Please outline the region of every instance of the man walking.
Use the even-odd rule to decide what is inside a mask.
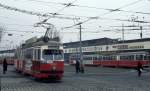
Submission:
[[[142,68],[142,64],[139,60],[137,67],[138,75],[140,77],[142,72],[143,66]]]
[[[5,74],[7,70],[7,64],[6,57],[3,62],[3,74]]]
[[[76,73],[79,73],[80,71],[80,64],[78,60],[77,60],[75,65],[76,71]]]

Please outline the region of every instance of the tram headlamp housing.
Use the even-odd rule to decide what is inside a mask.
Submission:
[[[52,69],[54,72],[56,70],[56,66],[53,66]]]

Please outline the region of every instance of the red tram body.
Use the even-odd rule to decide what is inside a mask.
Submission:
[[[102,66],[117,67],[125,67],[132,68],[137,67],[139,61],[141,62],[143,66],[150,66],[150,55],[146,55],[140,54],[142,55],[137,54],[139,55],[136,54],[137,53],[131,54],[128,53],[128,56],[125,52],[124,54],[118,55],[106,55],[108,56],[104,55],[83,55],[83,63],[88,66]],[[77,62],[75,61],[80,59],[76,57],[78,56],[75,57],[75,55],[71,55],[73,56],[70,56],[70,59],[69,64],[75,65],[74,64]],[[126,57],[131,57],[131,56],[134,58],[128,58]],[[138,56],[142,57],[140,58],[138,58]]]
[[[43,79],[51,79],[51,78],[59,80],[63,77],[64,69],[63,49],[62,44],[60,42],[51,40],[46,43],[45,43],[42,41],[38,41],[30,43],[23,44],[21,48],[18,48],[15,54],[15,55],[17,58],[14,62],[16,70],[23,73],[23,74],[27,74],[32,76],[36,78]]]

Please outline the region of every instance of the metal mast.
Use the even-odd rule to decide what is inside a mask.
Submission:
[[[124,24],[122,24],[122,40],[124,44]]]
[[[81,72],[84,73],[84,66],[83,61],[82,48],[82,33],[81,28],[82,28],[80,23],[79,27],[80,31],[80,62]]]
[[[140,35],[141,40],[143,36],[142,31],[142,26],[140,26],[141,33],[140,34]]]

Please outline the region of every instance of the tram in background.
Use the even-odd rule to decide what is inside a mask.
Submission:
[[[117,67],[137,67],[139,61],[141,62],[143,66],[150,66],[150,55],[145,52],[127,52],[125,53],[112,54],[110,55],[111,54],[107,55],[97,55],[99,54],[94,55],[90,54],[92,55],[83,55],[83,62],[85,65],[96,66],[102,66]],[[75,64],[76,60],[79,60],[79,56],[77,55],[72,55],[71,54],[69,63],[71,64]]]
[[[23,73],[23,74],[27,74],[39,79],[48,79],[55,78],[55,79],[59,80],[63,77],[64,69],[63,49],[63,48],[62,44],[58,41],[52,40],[47,41],[49,42],[45,42],[36,38],[31,38],[24,44],[19,48],[17,48],[15,54],[16,60],[14,61],[15,67],[17,71]],[[28,42],[31,41],[32,39],[32,42]]]
[[[14,65],[14,57],[10,57],[4,56],[5,57],[0,57],[0,64],[4,64],[3,63],[4,58],[6,58],[8,66],[9,65]]]
[[[122,41],[116,41],[112,43],[108,44],[106,44],[104,40],[102,43],[104,42],[104,44],[97,44],[101,41],[105,39],[101,39],[98,41],[92,40],[83,42],[84,44],[82,48],[83,62],[85,65],[102,66],[122,67],[136,67],[139,61],[141,62],[143,66],[150,66],[150,38],[147,38],[143,39],[139,39]],[[66,46],[64,49],[65,55],[67,55],[69,60],[70,65],[71,64],[75,64],[75,61],[80,59],[79,51],[79,47],[74,47],[75,43],[69,43],[64,46]],[[90,42],[93,41],[92,44]]]
[[[6,58],[8,66],[9,65],[13,65],[14,63],[14,50],[16,49],[11,49],[13,50],[4,50],[0,51],[0,64],[3,64],[3,60]]]

